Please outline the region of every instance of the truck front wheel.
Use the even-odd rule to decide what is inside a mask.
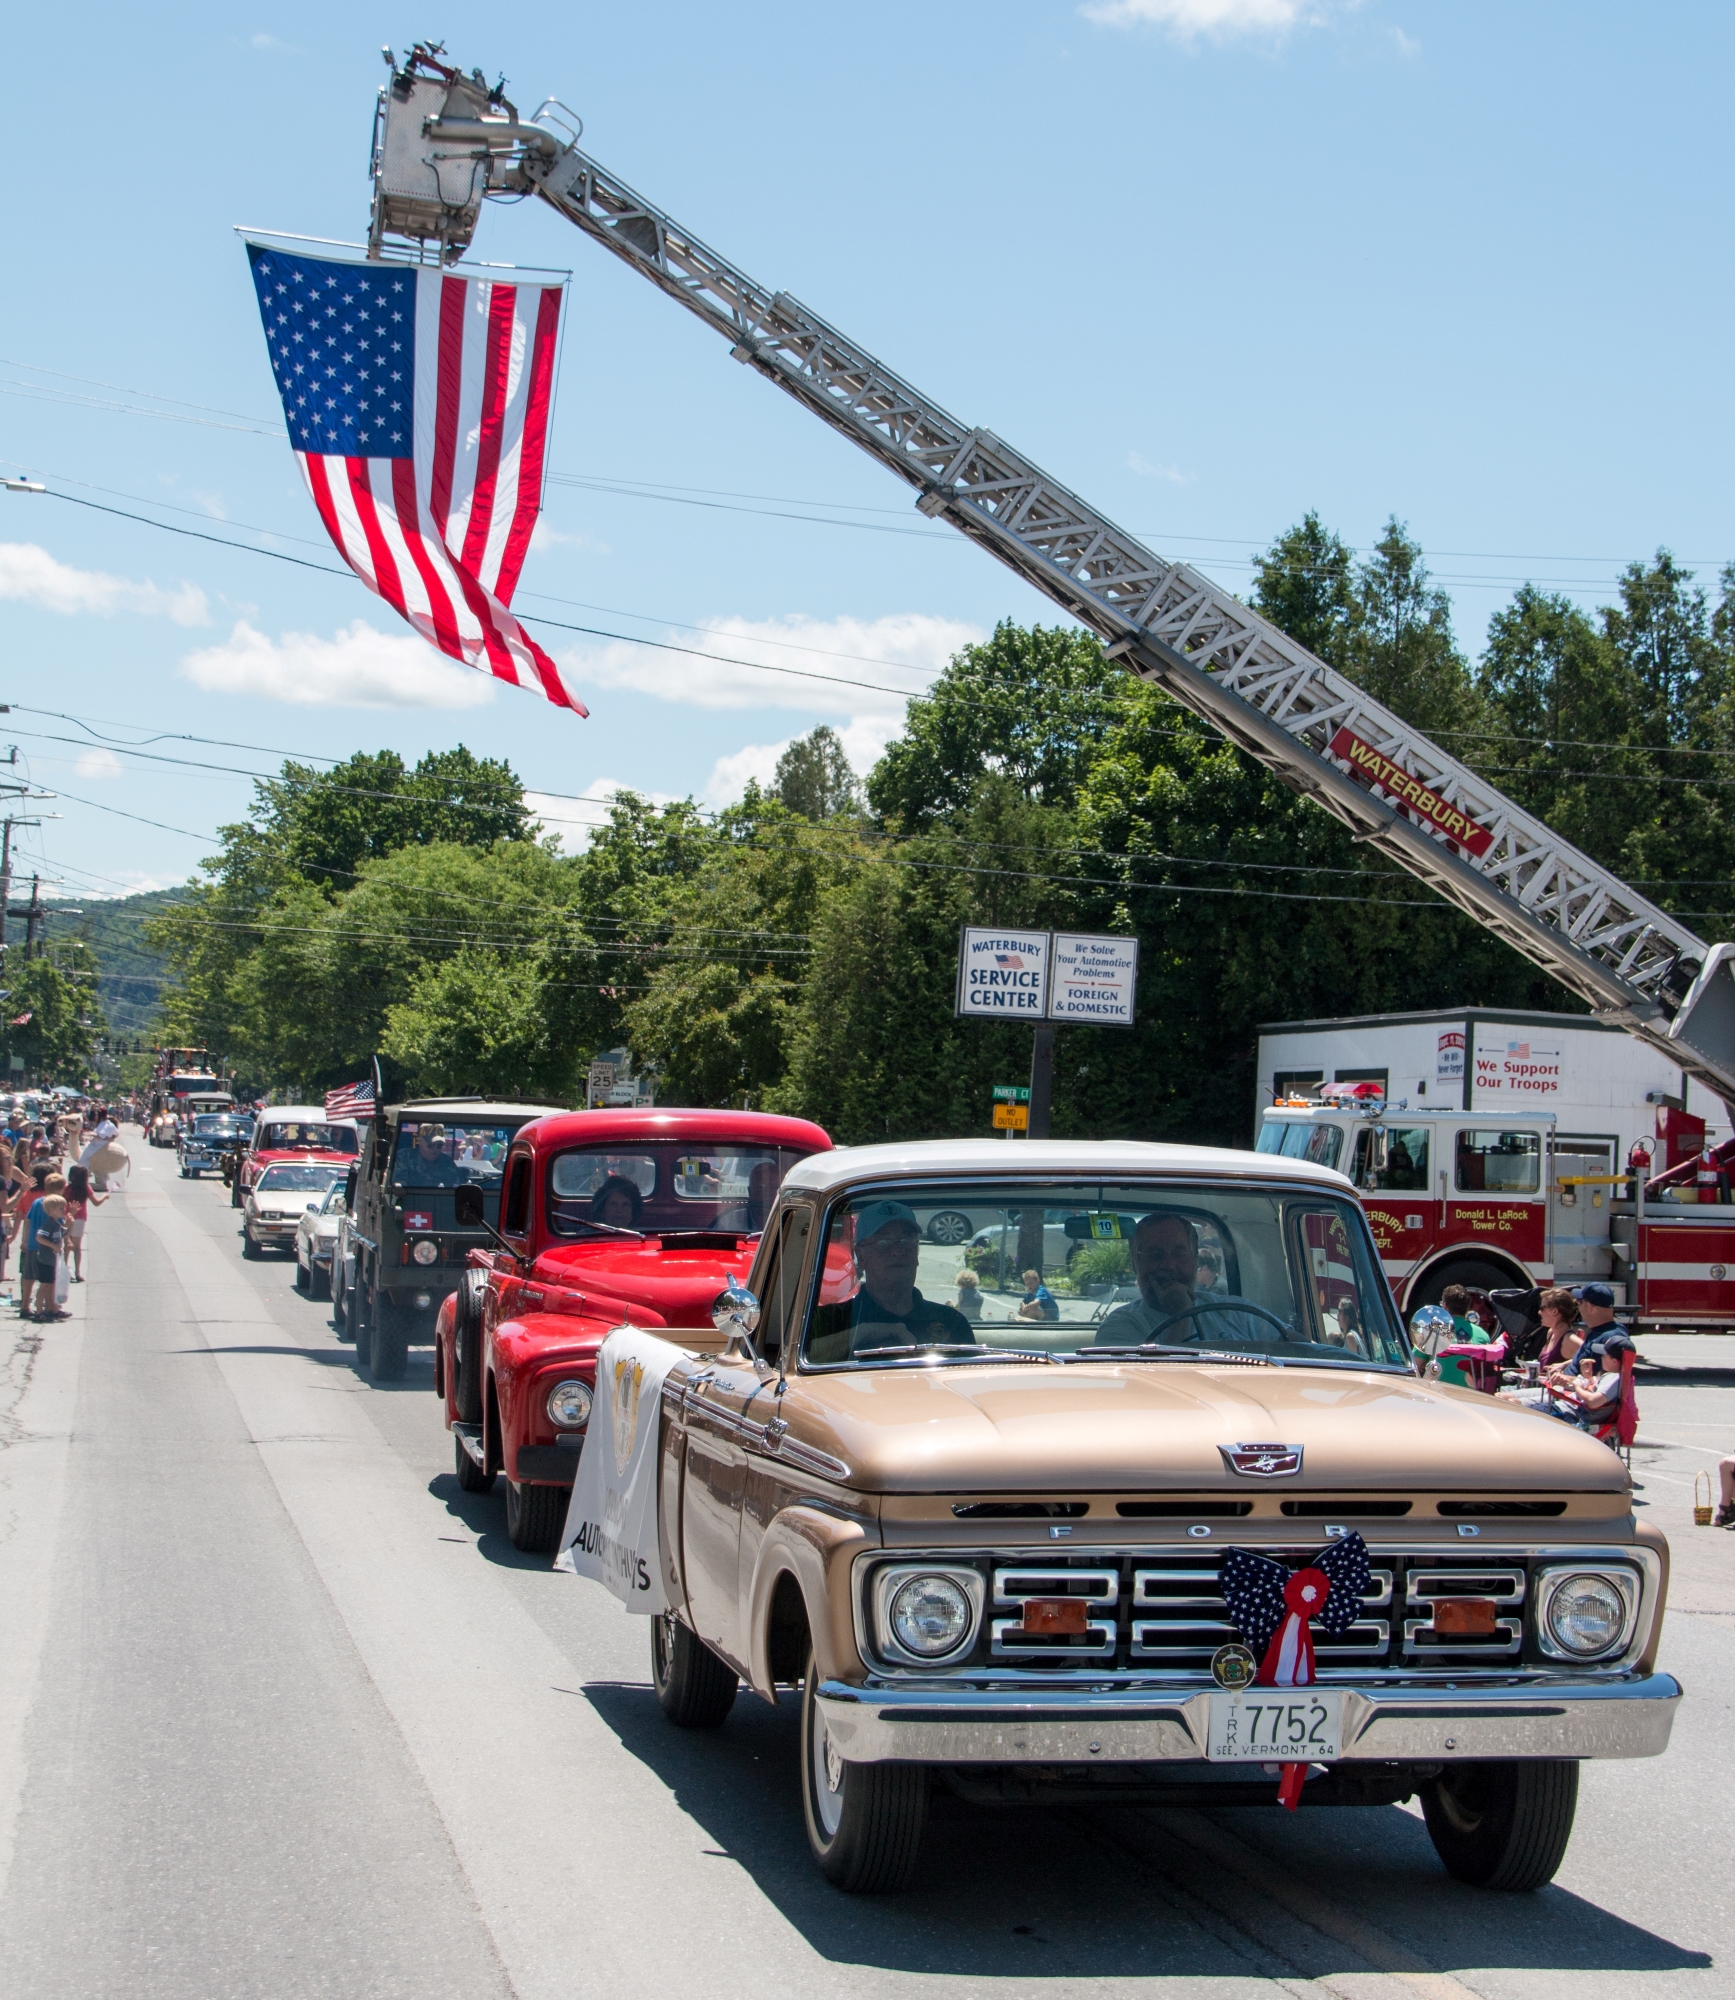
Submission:
[[[454,1436],[456,1478],[461,1491],[478,1494],[491,1491],[495,1476],[477,1464],[465,1447],[463,1440]]]
[[[823,1873],[833,1884],[849,1893],[892,1893],[907,1887],[915,1872],[927,1812],[928,1788],[926,1767],[907,1763],[850,1763],[841,1759],[829,1742],[824,1716],[816,1699],[817,1679],[814,1658],[809,1652],[803,1685],[801,1719],[801,1767],[804,1814],[810,1846]]]
[[[404,1378],[407,1366],[408,1334],[407,1314],[389,1294],[376,1292],[369,1315],[371,1326],[370,1346],[372,1378],[376,1381],[394,1381]]]
[[[689,1629],[667,1612],[650,1620],[653,1684],[663,1711],[670,1721],[680,1728],[713,1729],[721,1725],[735,1704],[739,1683],[735,1669],[706,1647]]]
[[[558,1486],[520,1484],[509,1479],[507,1483],[506,1509],[508,1533],[512,1546],[522,1552],[553,1553],[557,1547],[570,1499],[570,1489]]]
[[[1449,1767],[1421,1794],[1427,1829],[1447,1872],[1474,1886],[1503,1891],[1532,1891],[1551,1880],[1563,1857],[1572,1832],[1578,1792],[1578,1764],[1570,1759],[1473,1763]]]

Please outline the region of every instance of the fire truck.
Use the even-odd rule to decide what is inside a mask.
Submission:
[[[1707,943],[1197,569],[1159,556],[986,428],[960,421],[786,291],[759,283],[580,149],[578,118],[553,98],[524,120],[499,86],[444,62],[441,48],[419,43],[392,69],[375,111],[368,258],[453,265],[466,254],[486,200],[538,199],[721,336],[734,360],[788,395],[907,484],[919,514],[954,527],[1100,637],[1108,656],[1170,695],[1390,859],[1528,957],[1590,1006],[1595,1020],[1635,1037],[1721,1101],[1735,1098],[1735,945]],[[1396,1243],[1430,1267],[1424,1245],[1461,1209],[1518,1208],[1499,1253],[1529,1273],[1552,1267],[1546,1195],[1501,1184],[1457,1185],[1458,1128],[1436,1140],[1430,1124],[1429,1188],[1370,1187]],[[1632,1302],[1669,1259],[1652,1253],[1646,1191],[1628,1218],[1604,1189],[1603,1208],[1632,1238],[1618,1264]],[[1476,1148],[1482,1172],[1504,1175],[1523,1151]],[[1521,1128],[1535,1136],[1538,1177],[1548,1158],[1541,1118]],[[1462,1129],[1509,1134],[1497,1118]]]
[[[1308,1157],[1350,1173],[1369,1215],[1395,1295],[1407,1310],[1437,1301],[1448,1283],[1484,1288],[1607,1279],[1641,1324],[1720,1323],[1711,1265],[1731,1261],[1699,1215],[1701,1156],[1732,1141],[1723,1106],[1706,1104],[1706,1118],[1686,1110],[1688,1079],[1655,1048],[1631,1042],[1617,1027],[1589,1016],[1460,1007],[1449,1010],[1264,1024],[1259,1038],[1259,1149]],[[1663,1248],[1648,1251],[1653,1227],[1669,1227],[1685,1206],[1694,1209],[1689,1257],[1678,1234]],[[1728,1189],[1728,1169],[1705,1171],[1705,1200]],[[1690,1274],[1676,1268],[1691,1260],[1704,1267]],[[1666,1288],[1655,1267],[1671,1266]]]

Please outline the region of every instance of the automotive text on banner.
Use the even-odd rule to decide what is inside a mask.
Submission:
[[[598,1353],[595,1399],[555,1567],[602,1582],[631,1612],[653,1615],[670,1610],[660,1566],[658,1527],[658,1456],[663,1382],[681,1350],[647,1332],[623,1326],[608,1335]]]

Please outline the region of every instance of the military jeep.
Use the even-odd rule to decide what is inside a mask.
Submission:
[[[469,1251],[492,1242],[485,1228],[460,1228],[453,1210],[454,1190],[473,1184],[483,1189],[486,1221],[497,1224],[502,1170],[511,1141],[522,1125],[557,1108],[466,1097],[427,1099],[386,1106],[363,1128],[363,1145],[333,1261],[334,1317],[343,1336],[354,1339],[358,1369],[378,1382],[402,1378],[410,1344],[432,1344],[437,1309],[460,1284]]]

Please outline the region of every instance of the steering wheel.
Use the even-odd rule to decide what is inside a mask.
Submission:
[[[1293,1337],[1294,1328],[1270,1311],[1252,1302],[1237,1299],[1220,1301],[1202,1300],[1182,1311],[1170,1315],[1146,1337],[1146,1345],[1158,1342],[1169,1327],[1208,1311],[1223,1311],[1256,1316],[1269,1322],[1278,1329],[1280,1337],[1287,1340]]]

